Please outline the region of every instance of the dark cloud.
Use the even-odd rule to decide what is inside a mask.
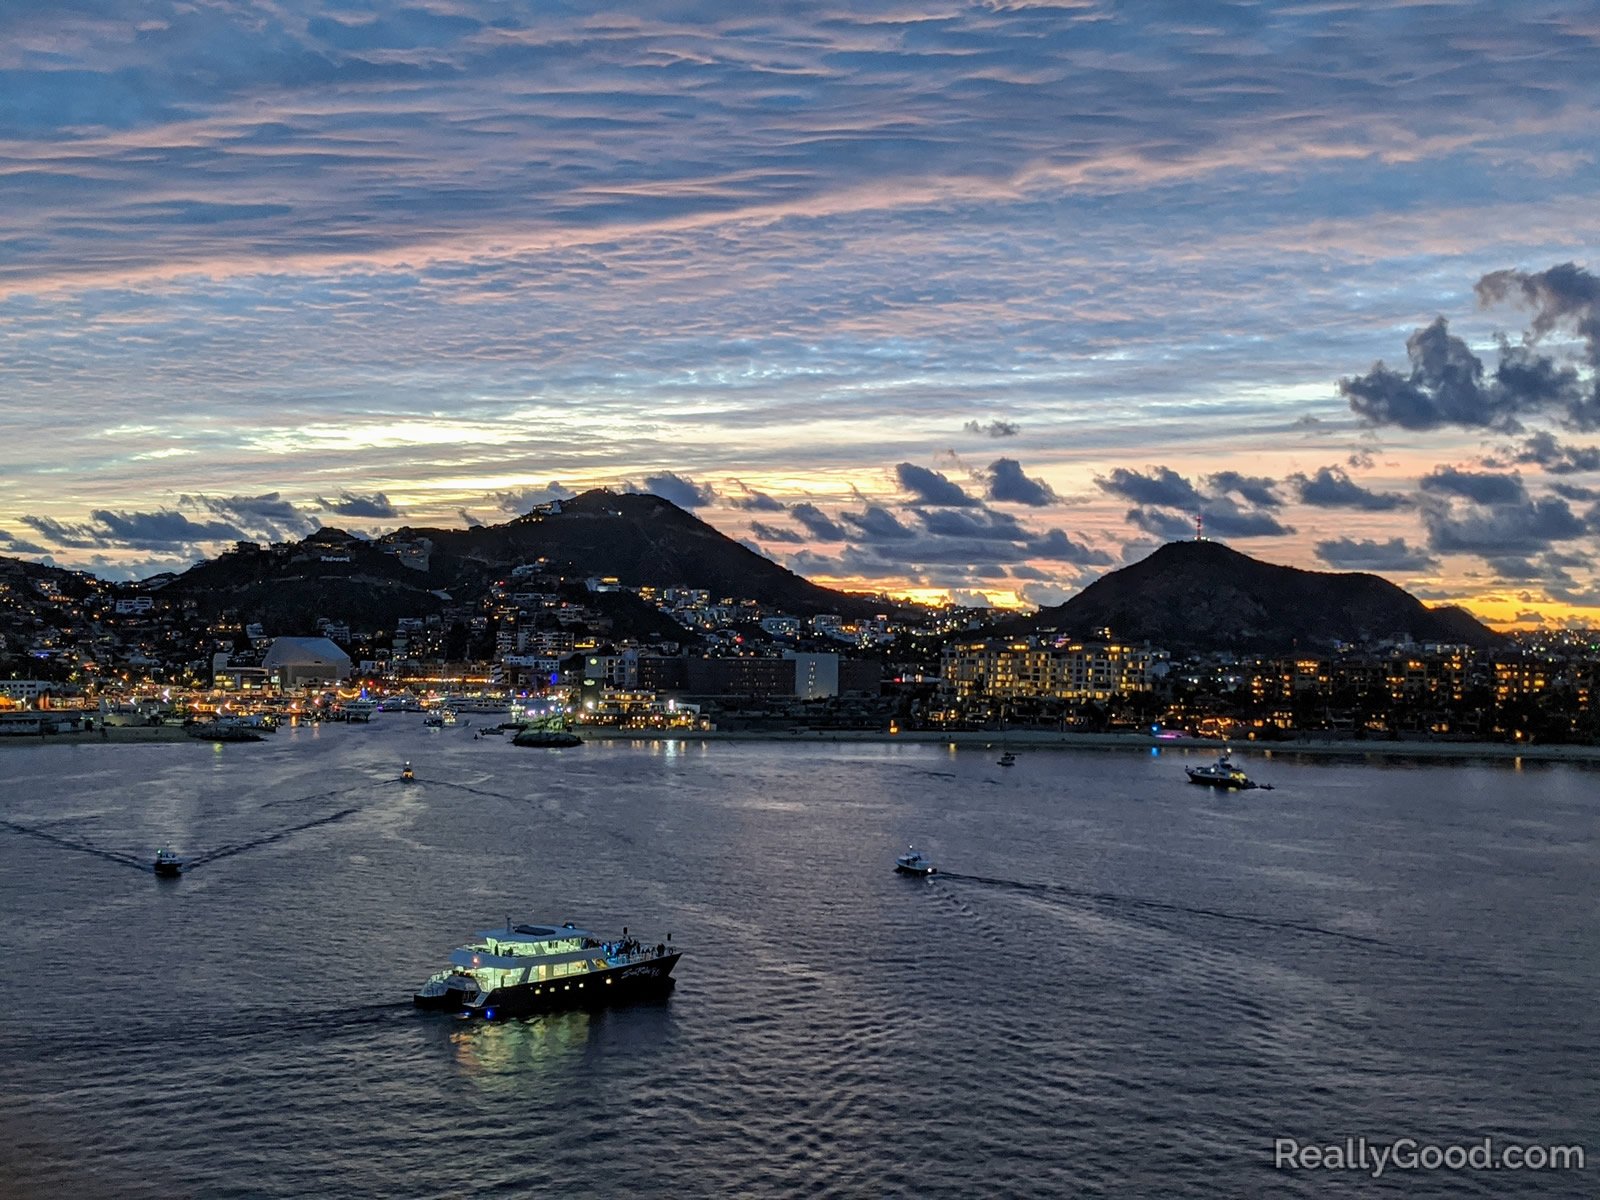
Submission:
[[[236,525],[218,521],[196,522],[177,510],[166,509],[152,512],[93,510],[88,523],[68,524],[48,518],[24,516],[19,520],[59,545],[70,548],[119,548],[157,550],[187,550],[198,545],[223,541],[254,540]]]
[[[1336,569],[1355,571],[1429,571],[1438,568],[1438,560],[1425,549],[1408,545],[1403,538],[1395,537],[1384,541],[1344,538],[1316,542],[1314,548],[1318,558]]]
[[[1600,488],[1588,487],[1558,482],[1551,485],[1554,493],[1568,500],[1582,502],[1592,502],[1600,499]]]
[[[868,543],[900,542],[914,539],[917,535],[915,531],[904,524],[883,506],[869,505],[860,513],[845,511],[839,517],[857,530],[861,538]]]
[[[1096,482],[1105,492],[1131,500],[1135,505],[1163,508],[1176,508],[1197,512],[1206,501],[1189,481],[1167,467],[1154,467],[1147,474],[1125,468],[1116,468],[1105,477],[1097,477]]]
[[[394,518],[401,515],[384,492],[380,492],[364,495],[344,491],[334,500],[318,497],[318,504],[325,511],[348,517],[369,518]]]
[[[897,481],[901,489],[911,494],[917,504],[951,507],[971,507],[977,503],[958,486],[941,473],[907,462],[901,462],[894,468]]]
[[[1406,374],[1395,372],[1380,361],[1365,375],[1340,380],[1338,386],[1356,414],[1374,425],[1395,425],[1412,430],[1428,430],[1448,425],[1509,430],[1518,428],[1517,415],[1526,407],[1521,396],[1485,382],[1483,365],[1462,340],[1449,333],[1447,320],[1443,316],[1413,333],[1406,343],[1412,370]]]
[[[1086,566],[1109,566],[1113,560],[1107,552],[1090,547],[1074,540],[1060,529],[1052,529],[1028,542],[1028,553],[1033,557]],[[1023,569],[1018,567],[1014,574]]]
[[[1003,438],[1015,436],[1020,433],[1020,426],[1011,422],[1000,420],[994,420],[985,424],[975,420],[968,420],[963,427],[965,432],[995,438]]]
[[[1421,479],[1420,487],[1427,492],[1464,497],[1480,505],[1501,505],[1522,503],[1527,500],[1527,492],[1520,477],[1513,474],[1462,471],[1452,467],[1445,466],[1437,468]]]
[[[179,496],[179,508],[190,508],[220,517],[245,531],[251,540],[277,541],[293,539],[314,531],[321,524],[315,516],[274,492],[253,496],[215,496],[200,494]]]
[[[1481,305],[1510,300],[1532,311],[1532,320],[1519,345],[1500,337],[1498,362],[1491,376],[1463,341],[1450,334],[1444,316],[1414,333],[1406,344],[1411,370],[1403,375],[1378,362],[1367,375],[1341,380],[1339,386],[1354,411],[1373,425],[1394,425],[1423,431],[1448,425],[1516,431],[1525,415],[1548,414],[1575,430],[1600,428],[1600,338],[1600,279],[1570,261],[1535,274],[1513,269],[1488,273],[1474,287]],[[1587,380],[1575,367],[1537,349],[1540,343],[1555,331],[1570,331],[1584,343],[1584,359],[1591,370]]]
[[[1206,482],[1211,491],[1219,495],[1236,495],[1250,505],[1260,508],[1273,509],[1281,507],[1282,501],[1276,493],[1276,481],[1262,477],[1246,476],[1236,471],[1228,470],[1208,476]]]
[[[804,526],[806,530],[819,540],[829,542],[841,542],[849,540],[849,532],[814,504],[809,502],[802,502],[792,506],[789,510],[792,516]]]
[[[987,489],[987,498],[993,501],[1015,503],[1033,507],[1042,507],[1057,502],[1058,498],[1045,481],[1025,476],[1018,460],[1002,457],[997,459],[982,473]]]
[[[1274,537],[1293,533],[1293,527],[1284,524],[1270,511],[1282,505],[1273,481],[1228,470],[1209,477],[1206,493],[1169,468],[1156,466],[1145,473],[1119,468],[1095,481],[1105,491],[1134,501],[1136,506],[1128,511],[1127,519],[1144,531],[1169,541],[1195,536],[1197,515],[1203,518],[1206,535],[1222,538]]]
[[[1029,536],[1016,518],[1008,514],[982,508],[970,511],[945,509],[918,510],[916,515],[928,533],[941,538],[960,538],[1014,542],[1024,541]]]
[[[6,531],[0,529],[0,549],[10,554],[31,554],[40,555],[48,553],[46,548],[36,543],[24,539],[18,538]]]
[[[1349,508],[1367,511],[1389,511],[1407,506],[1410,502],[1406,496],[1396,493],[1374,491],[1363,487],[1353,481],[1345,470],[1336,466],[1318,468],[1313,476],[1298,474],[1290,476],[1289,482],[1296,488],[1300,501],[1313,507],[1330,508]]]
[[[1532,499],[1525,495],[1519,500],[1491,505],[1453,503],[1446,497],[1435,494],[1425,497],[1421,511],[1430,549],[1438,553],[1466,553],[1488,558],[1532,555],[1548,549],[1553,543],[1579,538],[1589,531],[1587,523],[1572,512],[1566,500],[1557,497]]]
[[[786,511],[784,504],[771,496],[749,487],[741,481],[734,480],[734,485],[742,490],[739,495],[730,494],[723,497],[729,506],[739,510],[779,513]]]
[[[680,508],[691,510],[715,501],[717,492],[709,485],[699,485],[690,479],[672,472],[663,472],[645,476],[642,488],[628,483],[627,490],[652,494],[666,500]]]
[[[552,481],[542,487],[529,487],[511,491],[495,492],[492,497],[499,510],[517,515],[525,515],[541,505],[572,498],[578,493]]]
[[[1513,453],[1512,461],[1517,464],[1539,466],[1548,473],[1555,475],[1600,471],[1600,446],[1575,446],[1561,443],[1555,435],[1548,431],[1538,431],[1529,436]]]
[[[787,544],[803,544],[805,539],[798,531],[771,525],[758,521],[751,521],[751,531],[756,537],[768,542]]]

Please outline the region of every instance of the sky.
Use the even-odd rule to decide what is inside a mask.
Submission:
[[[1600,10],[1590,3],[1143,2],[636,3],[617,7],[437,0],[409,5],[288,0],[11,0],[0,8],[0,552],[129,579],[181,568],[238,540],[285,540],[327,524],[359,532],[504,521],[547,499],[598,486],[656,492],[819,583],[967,602],[1052,604],[1167,540],[1204,533],[1258,557],[1308,568],[1375,571],[1432,602],[1459,601],[1497,624],[1600,623],[1600,161]]]

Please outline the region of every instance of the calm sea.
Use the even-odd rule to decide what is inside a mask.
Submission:
[[[593,743],[571,751],[532,750],[386,713],[368,727],[285,730],[261,745],[48,746],[0,748],[0,1193],[9,1196],[1116,1196],[1600,1195],[1600,773],[1582,767],[1258,759],[1246,764],[1275,790],[1222,796],[1184,783],[1181,753],[1027,751],[1006,771],[991,750],[910,745]],[[673,941],[685,951],[670,998],[633,1007],[486,1025],[413,1012],[409,995],[458,943],[509,914]],[[1460,1143],[1582,1144],[1590,1166],[1580,1173],[1276,1170],[1273,1140]],[[927,882],[894,876],[891,861],[909,840],[931,853],[944,872]],[[199,860],[181,881],[157,882],[145,864],[163,843]],[[396,781],[408,758],[420,782]]]

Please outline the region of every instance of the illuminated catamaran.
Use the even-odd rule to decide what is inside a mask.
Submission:
[[[571,925],[514,924],[508,919],[504,928],[480,931],[475,942],[452,952],[449,968],[432,976],[414,996],[415,1006],[488,1019],[568,1007],[597,1005],[663,991],[672,985],[670,975],[681,954],[667,941],[648,946],[629,936],[625,927],[620,938],[607,941]]]

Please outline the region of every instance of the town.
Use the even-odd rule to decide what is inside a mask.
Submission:
[[[1120,639],[1110,627],[1083,638],[1021,626],[1015,611],[882,600],[876,616],[798,615],[757,600],[690,586],[625,586],[612,577],[570,577],[542,561],[518,565],[470,600],[369,628],[338,614],[317,618],[309,628],[281,628],[247,612],[203,615],[197,600],[179,598],[161,580],[112,584],[88,574],[0,558],[0,732],[32,734],[99,723],[206,722],[224,713],[294,720],[361,719],[375,702],[499,713],[523,722],[636,730],[871,731],[1051,730],[1279,741],[1304,737],[1591,744],[1600,734],[1594,699],[1600,644],[1583,630],[1508,636],[1489,648],[1396,637],[1277,656],[1169,649]],[[249,545],[233,554],[267,553]]]

